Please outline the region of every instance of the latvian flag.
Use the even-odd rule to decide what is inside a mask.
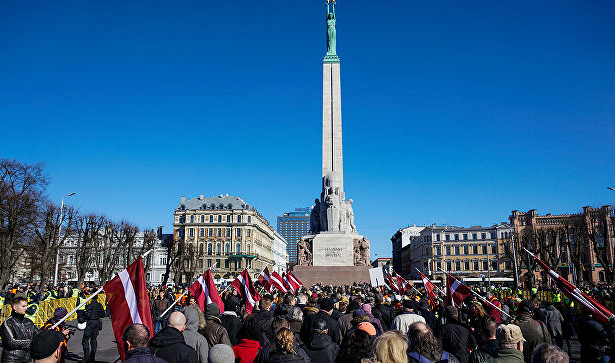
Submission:
[[[111,280],[104,285],[104,289],[108,305],[110,309],[112,326],[120,355],[122,361],[125,360],[125,354],[122,336],[125,329],[130,325],[136,323],[144,324],[149,330],[151,339],[154,333],[149,298],[146,283],[142,259],[140,256],[139,258]]]
[[[245,303],[246,312],[250,315],[256,304],[261,298],[260,294],[256,291],[253,285],[247,269],[244,269],[241,274],[236,277],[236,278],[231,284],[239,293],[242,298],[244,299]]]
[[[211,303],[216,303],[221,311],[219,312],[224,312],[224,304],[218,292],[214,282],[213,278],[209,269],[201,276],[189,287],[189,291],[194,298],[203,312],[207,305]]]
[[[271,273],[271,285],[276,288],[283,293],[285,293],[288,291],[284,284],[283,278],[276,272],[272,272],[274,273]]]
[[[465,285],[447,273],[447,305],[452,305],[456,307],[460,307],[461,303],[471,294],[471,290]]]
[[[423,284],[428,296],[429,303],[432,309],[434,309],[436,305],[436,299],[435,301],[436,296],[434,290],[435,290],[435,286],[424,274],[417,270],[419,273],[421,277]]]
[[[392,289],[399,294],[401,294],[399,287],[388,271],[384,270],[384,275],[385,281],[389,286]]]
[[[611,319],[615,318],[613,313],[582,291],[551,269],[542,261],[532,253],[526,250],[530,255],[534,257],[537,263],[546,271],[556,284],[559,289],[569,298],[572,299],[581,304],[591,311],[592,315],[600,322],[605,323]]]
[[[265,267],[258,277],[258,281],[263,287],[266,291],[271,292],[272,283],[271,282],[271,277],[267,267]]]
[[[294,286],[290,285],[288,280],[288,276],[287,273],[283,273],[282,276],[282,281],[284,285],[285,288],[292,293],[296,293],[295,292]]]
[[[302,283],[292,272],[288,271],[287,270],[286,277],[287,281],[289,285],[290,286],[291,286],[293,291],[297,291],[303,285]]]
[[[401,294],[405,293],[406,290],[410,288],[410,283],[407,281],[400,275],[393,271],[393,276],[397,281],[398,287],[400,291],[400,295]]]

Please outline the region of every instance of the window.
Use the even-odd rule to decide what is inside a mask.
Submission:
[[[475,271],[478,271],[479,269],[479,263],[478,261],[474,261],[473,266]]]
[[[205,221],[205,216],[203,215],[201,215],[200,219],[200,223],[204,223]]]
[[[436,246],[436,253],[435,251],[436,256],[442,255],[441,254],[441,248],[440,246]]]
[[[211,259],[207,259],[207,266],[209,269],[212,265],[212,261]]]
[[[459,240],[459,234],[455,234],[454,236],[456,241]]]
[[[491,269],[495,271],[499,270],[498,261],[496,260],[492,260],[491,263]]]
[[[436,264],[437,269],[440,270],[441,268],[441,261],[437,261]]]
[[[213,228],[208,228],[208,237],[213,237]]]
[[[486,243],[485,245],[482,246],[482,252],[483,254],[487,254],[488,252],[487,253],[488,248]]]
[[[251,216],[248,215],[247,218],[247,223],[251,223]]]
[[[447,240],[445,241],[449,241],[450,239],[450,235],[447,234],[445,239]]]
[[[209,243],[207,247],[207,252],[210,256],[212,253],[212,249],[213,247],[211,243]]]
[[[440,241],[440,236],[438,233],[436,236],[436,240],[439,241]]]
[[[497,244],[493,244],[491,247],[491,253],[493,254],[497,254],[498,252],[498,248]]]
[[[160,265],[166,265],[167,263],[167,258],[162,256],[159,259]]]
[[[467,255],[469,254],[469,246],[465,245],[464,248],[464,254]]]
[[[232,236],[231,235],[231,228],[226,228],[225,232],[225,236],[228,237]]]
[[[454,247],[455,251],[455,255],[459,255],[460,253],[460,249],[459,245],[455,245]]]
[[[497,237],[495,232],[491,232],[490,235],[491,239],[496,239]]]
[[[235,253],[237,253],[237,254],[241,253],[241,245],[242,244],[238,243],[237,242],[236,247]]]
[[[461,264],[459,260],[458,260],[456,261],[455,262],[455,270],[460,271],[461,269]]]
[[[251,253],[251,245],[248,243],[246,246],[246,253],[249,254]]]
[[[508,260],[506,261],[505,262],[505,269],[510,270],[512,267],[512,262]]]
[[[237,215],[237,222],[240,223],[242,222],[242,216],[241,215]]]
[[[446,263],[447,271],[453,270],[452,269],[452,263],[451,261],[447,261]]]
[[[478,247],[477,245],[473,245],[472,247],[473,251],[473,254],[478,254]]]
[[[225,246],[225,253],[227,253],[227,254],[231,252],[230,249],[230,243],[226,243]]]
[[[200,228],[199,235],[199,236],[204,237],[205,233],[204,235],[204,228]]]
[[[229,223],[231,222],[231,215],[229,215],[231,214],[227,215],[226,222]]]
[[[228,269],[230,265],[230,261],[227,259],[226,258],[224,265],[226,266],[224,267]]]
[[[217,228],[217,229],[216,233],[218,237],[222,237],[222,228]]]
[[[199,268],[203,268],[203,261],[204,260],[200,259],[198,261],[198,266]]]
[[[203,254],[204,250],[204,245],[205,244],[201,243],[199,245],[199,254]]]
[[[446,251],[446,255],[450,255],[451,253],[451,247],[449,246],[447,246],[445,247]]]
[[[242,233],[240,232],[242,231],[241,228],[237,228],[236,231],[236,237],[241,237]]]
[[[194,215],[191,215],[190,218],[190,223],[194,223]]]
[[[468,234],[466,233],[463,234],[463,239],[466,240],[468,239]]]
[[[477,233],[472,233],[472,239],[476,240],[477,238]]]
[[[220,243],[219,242],[216,246],[216,252],[217,254],[221,254],[222,250],[220,249],[222,248]]]
[[[486,233],[481,233],[481,239],[486,239]]]
[[[190,237],[194,237],[194,228],[189,228],[189,235]]]
[[[470,270],[470,262],[468,261],[464,261],[464,269],[466,270]]]
[[[222,222],[222,215],[218,215],[218,219],[217,217],[218,223],[220,223]]]
[[[251,237],[251,229],[247,229],[246,232],[246,237],[249,237],[247,238]]]
[[[209,217],[209,222],[212,223],[214,222],[214,217],[215,216],[211,215]]]

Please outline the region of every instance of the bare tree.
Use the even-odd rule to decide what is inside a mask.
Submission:
[[[138,255],[142,255],[154,247],[157,240],[157,236],[153,229],[144,230],[143,235],[143,241],[141,249],[137,253]],[[150,269],[152,262],[152,258],[153,254],[149,254],[144,261],[144,272],[147,273]]]
[[[584,281],[583,274],[582,275],[583,267],[582,253],[586,245],[585,241],[585,225],[584,218],[578,214],[572,215],[563,222],[562,230],[563,234],[562,247],[565,248],[568,255],[569,263],[573,268],[574,281],[578,284]]]
[[[93,250],[97,260],[95,264],[101,284],[107,281],[112,277],[114,271],[117,269],[125,247],[122,242],[124,242],[122,229],[120,225],[106,219],[102,232],[102,236],[95,241],[94,248]]]
[[[75,253],[75,264],[77,276],[77,287],[81,286],[84,281],[88,271],[92,271],[97,261],[96,255],[93,253],[103,237],[103,231],[106,224],[106,220],[104,216],[93,214],[80,216],[76,221],[76,228]]]
[[[16,160],[0,159],[0,288],[8,281],[17,261],[23,253],[23,248],[33,237],[32,229],[35,224],[38,211],[41,205],[45,201],[44,194],[48,181],[43,172],[44,165],[40,163],[31,165],[22,163]]]
[[[606,282],[609,286],[613,283],[614,277],[613,262],[612,229],[611,210],[609,206],[603,206],[605,207],[593,209],[588,207],[584,208],[584,219],[586,226],[586,237],[589,242],[598,262],[602,265]]]

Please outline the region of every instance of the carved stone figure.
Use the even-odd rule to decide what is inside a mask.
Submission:
[[[336,40],[335,17],[335,3],[332,4],[332,12],[330,12],[329,5],[327,2],[327,55],[336,55]]]
[[[313,235],[317,233],[321,230],[320,225],[320,211],[321,205],[319,199],[315,199],[315,204],[310,214],[310,231]]]
[[[340,207],[341,201],[339,195],[332,190],[331,189],[331,193],[327,196],[326,200],[327,210],[327,219],[328,231],[332,231],[335,232],[340,231]]]
[[[354,200],[350,199],[346,202],[346,212],[347,224],[350,232],[355,233],[357,233],[356,227],[354,223],[354,214],[352,206],[353,201]]]
[[[311,241],[301,239],[297,244],[297,261],[299,265],[306,266],[311,266],[313,261],[312,256],[312,246]]]
[[[359,242],[360,257],[360,265],[365,266],[370,265],[370,250],[369,241],[364,237],[362,238],[361,238]]]

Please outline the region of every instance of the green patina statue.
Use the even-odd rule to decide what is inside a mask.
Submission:
[[[335,17],[335,0],[327,0],[326,7],[327,5],[327,51],[326,55],[336,55],[336,40]]]

